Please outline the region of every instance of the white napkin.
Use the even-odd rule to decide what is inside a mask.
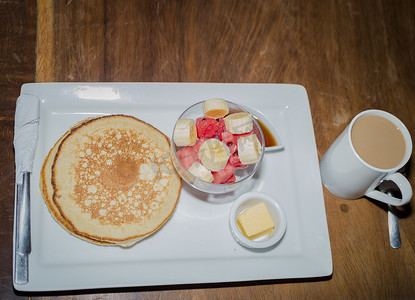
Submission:
[[[16,106],[15,119],[14,145],[15,151],[16,177],[16,184],[22,184],[23,173],[28,172],[32,172],[34,156],[38,137],[39,109],[39,101],[38,97],[30,95],[21,95],[17,100]]]

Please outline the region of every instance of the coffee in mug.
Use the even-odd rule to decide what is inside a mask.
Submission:
[[[364,161],[370,165],[380,169],[391,169],[398,165],[404,159],[406,148],[405,139],[400,129],[392,122],[382,116],[374,115],[365,115],[356,120],[351,131],[351,138],[352,144],[357,153]]]
[[[393,205],[400,206],[409,202],[412,197],[412,189],[408,180],[398,171],[408,162],[412,152],[412,140],[408,130],[400,120],[388,112],[377,110],[367,110],[357,115],[334,142],[323,156],[320,163],[322,182],[329,192],[343,199],[357,199],[364,196]],[[400,199],[384,193],[375,188],[384,180],[393,181],[400,190],[403,198]]]

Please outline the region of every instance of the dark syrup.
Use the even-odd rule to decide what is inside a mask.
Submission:
[[[277,141],[271,132],[265,125],[264,123],[257,118],[255,118],[262,130],[264,136],[265,142],[265,147],[271,147],[276,146],[278,145]]]

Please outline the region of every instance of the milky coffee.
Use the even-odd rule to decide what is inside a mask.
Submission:
[[[361,117],[355,121],[351,131],[351,138],[353,146],[357,153],[365,162],[374,167],[381,169],[389,169],[398,165],[403,159],[405,155],[406,147],[405,140],[399,128],[391,121],[383,117],[375,115],[367,115]]]

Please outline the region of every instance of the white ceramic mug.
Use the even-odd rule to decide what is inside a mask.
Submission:
[[[344,199],[357,199],[366,196],[379,201],[396,206],[401,206],[409,202],[412,197],[412,189],[410,183],[401,173],[397,172],[400,169],[408,162],[412,152],[412,140],[408,130],[400,120],[391,114],[380,110],[368,110],[362,112],[353,118],[351,122],[330,147],[321,160],[320,164],[320,168],[323,184],[334,195]],[[394,123],[400,130],[405,140],[406,146],[406,151],[403,160],[397,165],[390,169],[381,169],[373,166],[365,162],[357,153],[352,143],[351,134],[352,128],[358,118],[368,115],[375,115],[383,117]],[[393,181],[399,187],[403,199],[397,198],[384,193],[375,188],[384,180]]]

